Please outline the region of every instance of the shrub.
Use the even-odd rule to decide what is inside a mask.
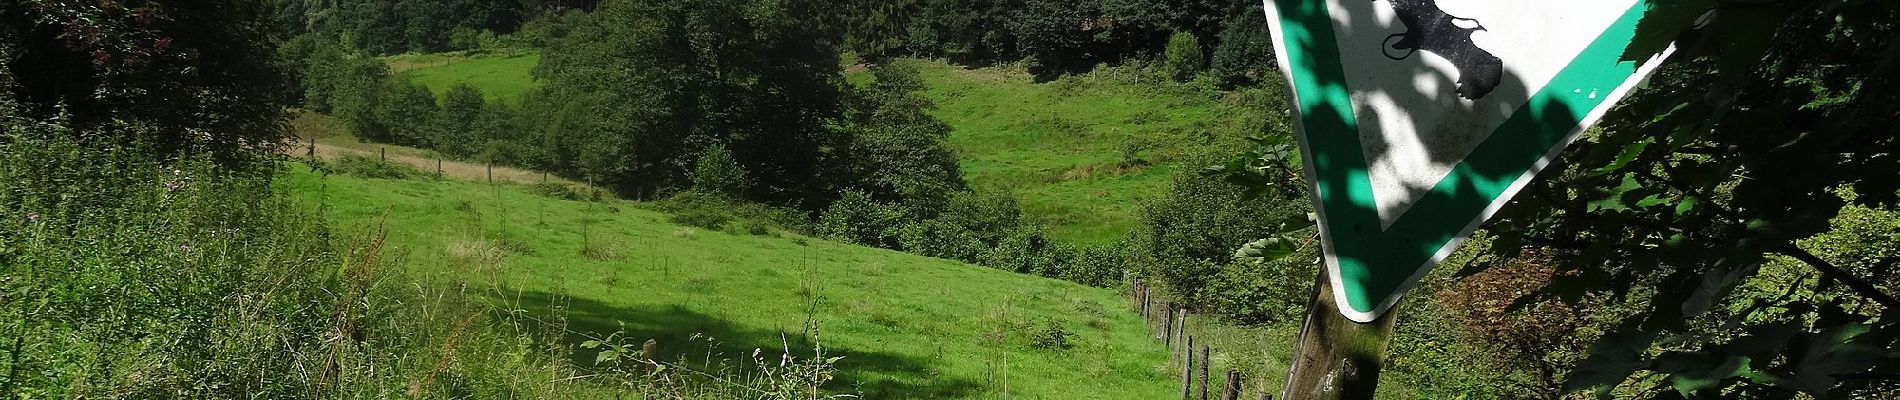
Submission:
[[[1032,336],[1032,346],[1039,349],[1054,350],[1063,350],[1072,347],[1070,340],[1072,333],[1068,331],[1058,322],[1052,319],[1045,319],[1045,322],[1041,328],[1037,329]]]
[[[747,172],[732,155],[724,145],[713,145],[704,150],[697,159],[695,168],[691,176],[694,191],[737,199],[743,198],[748,183]]]
[[[940,213],[939,219],[946,223],[963,228],[980,240],[987,244],[995,244],[1022,224],[1021,210],[1016,199],[1010,194],[1006,192],[983,190],[958,192],[951,197],[948,207]]]
[[[531,193],[542,196],[556,199],[576,201],[593,200],[597,196],[591,196],[570,185],[557,182],[538,182],[529,185],[528,189]]]
[[[712,210],[696,209],[688,211],[674,214],[670,220],[675,223],[710,230],[719,230],[733,219],[730,216],[724,213]]]
[[[743,232],[752,235],[760,236],[769,235],[771,232],[771,225],[763,221],[752,219],[748,219],[743,221],[742,221],[740,225]]]
[[[909,223],[899,229],[898,240],[901,247],[911,253],[925,256],[957,260],[973,263],[978,262],[981,256],[988,248],[979,238],[967,229],[957,225],[940,220],[934,219]]]
[[[1170,77],[1177,81],[1188,81],[1201,72],[1204,65],[1204,59],[1199,41],[1192,33],[1176,31],[1170,38],[1165,48],[1165,67]]]
[[[1073,258],[1066,263],[1059,277],[1063,279],[1092,286],[1105,287],[1119,282],[1124,267],[1125,259],[1121,251],[1125,246],[1121,243],[1082,246],[1075,251]]]
[[[1315,261],[1318,256],[1317,247],[1310,246],[1291,255],[1270,261],[1236,260],[1224,265],[1215,265],[1204,260],[1192,269],[1218,271],[1209,279],[1205,298],[1214,310],[1218,310],[1228,318],[1244,324],[1264,324],[1299,320],[1310,297],[1317,271]]]
[[[1014,230],[989,251],[981,257],[981,264],[990,267],[1022,273],[1029,273],[1047,277],[1060,277],[1067,266],[1074,258],[1075,250],[1071,244],[1050,240],[1038,227],[1022,227]]]
[[[898,232],[907,216],[899,207],[876,202],[863,192],[849,191],[822,214],[816,228],[819,235],[863,245],[894,249],[902,249],[901,244],[898,240]]]
[[[708,229],[718,229],[733,221],[770,228],[775,228],[796,233],[807,233],[811,231],[808,221],[804,214],[795,210],[773,207],[695,191],[690,191],[677,194],[654,204],[656,209],[673,214],[676,222]],[[682,222],[681,218],[689,219],[704,223],[717,220],[718,225],[696,225]],[[744,226],[747,232],[753,231],[751,226]]]
[[[1138,228],[1131,245],[1145,275],[1157,278],[1181,295],[1183,300],[1195,305],[1203,305],[1217,300],[1206,296],[1225,295],[1206,291],[1211,282],[1232,259],[1235,250],[1247,243],[1277,234],[1292,221],[1304,222],[1308,206],[1304,199],[1292,194],[1275,192],[1249,199],[1241,187],[1217,178],[1190,172],[1176,174],[1168,195],[1144,206],[1142,212],[1142,226]],[[1212,158],[1204,157],[1194,164],[1211,165],[1215,163]]]

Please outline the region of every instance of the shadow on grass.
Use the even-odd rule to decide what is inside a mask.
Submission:
[[[629,342],[637,346],[649,339],[657,341],[658,358],[664,360],[686,359],[690,363],[701,364],[708,353],[706,340],[692,340],[695,334],[716,339],[718,343],[711,353],[713,359],[728,358],[730,365],[742,371],[756,368],[749,359],[752,349],[760,349],[768,362],[776,361],[788,344],[794,357],[811,358],[811,344],[799,330],[783,331],[744,328],[718,317],[702,313],[677,305],[652,307],[612,305],[588,298],[565,296],[536,291],[510,293],[518,298],[518,307],[536,318],[547,320],[556,307],[565,307],[568,333],[563,336],[574,347],[573,362],[581,368],[591,368],[597,352],[579,347],[582,342],[622,331]],[[866,399],[919,398],[946,398],[963,397],[982,391],[981,385],[974,380],[939,376],[933,373],[936,369],[929,358],[825,344],[825,356],[843,356],[836,366],[838,379],[826,386],[832,391],[857,391]],[[781,343],[781,332],[786,341]]]

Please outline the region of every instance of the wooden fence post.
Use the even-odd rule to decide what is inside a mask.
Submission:
[[[383,162],[387,162],[387,148],[383,146],[380,150],[379,161]]]
[[[1193,371],[1193,359],[1191,354],[1187,359],[1183,367],[1181,399],[1190,399],[1191,394]],[[1185,338],[1185,342],[1191,347],[1194,339],[1190,336]]]
[[[1175,320],[1171,321],[1174,325],[1174,330],[1177,332],[1185,333],[1187,326],[1186,321],[1191,310],[1183,308],[1179,314],[1180,314]],[[1192,347],[1187,350],[1192,350]]]
[[[442,164],[442,160],[438,158],[437,162],[438,160],[436,167],[436,174],[439,178],[441,177],[443,173]]]
[[[486,174],[488,183],[493,183],[492,162],[486,163]]]
[[[1176,311],[1173,303],[1164,303],[1164,312],[1165,318],[1162,323],[1163,325],[1161,340],[1171,349],[1176,348],[1173,346],[1175,333],[1173,329],[1172,321]]]
[[[1200,383],[1199,400],[1209,400],[1210,372],[1210,366],[1211,362],[1210,355],[1211,346],[1205,345],[1201,345],[1201,362],[1199,366]]]
[[[1225,384],[1221,400],[1238,400],[1241,392],[1240,377],[1237,370],[1230,368],[1227,371]]]

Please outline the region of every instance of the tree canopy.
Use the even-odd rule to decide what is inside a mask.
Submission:
[[[209,151],[227,162],[248,164],[262,157],[274,156],[279,143],[288,136],[286,107],[291,98],[285,72],[272,61],[274,53],[261,5],[251,2],[160,4],[148,1],[128,2],[43,1],[0,3],[0,59],[6,63],[0,74],[0,88],[20,116],[35,119],[66,119],[78,135],[113,135],[99,127],[119,123],[142,124],[149,133],[140,138],[167,154],[191,147]]]

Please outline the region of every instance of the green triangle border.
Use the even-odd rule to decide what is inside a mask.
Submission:
[[[1263,0],[1281,69],[1299,113],[1294,122],[1319,219],[1324,261],[1341,314],[1362,324],[1377,319],[1398,302],[1400,296],[1454,250],[1591,125],[1599,119],[1673,52],[1673,48],[1640,65],[1621,60],[1625,46],[1632,40],[1648,1],[1637,2],[1500,126],[1389,227],[1381,227],[1336,42],[1326,0]],[[1608,92],[1581,93],[1553,88],[1614,88]]]

